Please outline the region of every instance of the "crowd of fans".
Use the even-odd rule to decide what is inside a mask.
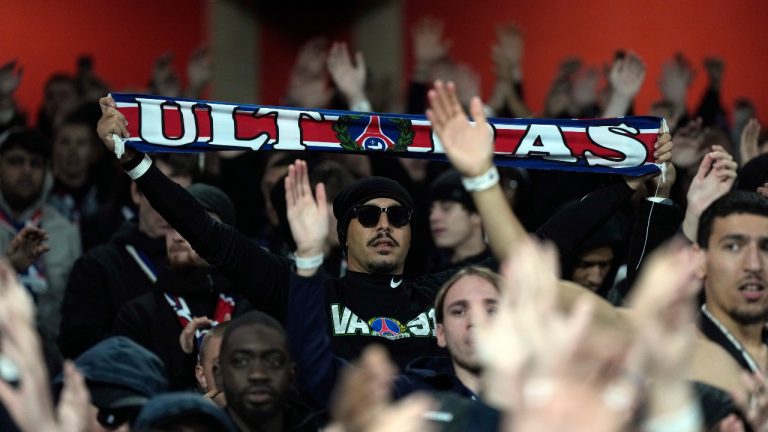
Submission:
[[[414,69],[407,90],[407,113],[427,115],[451,163],[346,153],[294,153],[277,151],[147,155],[130,148],[117,159],[112,134],[127,137],[126,122],[88,58],[79,59],[77,75],[53,74],[46,84],[44,104],[33,123],[13,98],[24,75],[14,61],[0,67],[0,247],[6,259],[0,260],[0,431],[136,431],[421,431],[425,430],[520,431],[768,431],[768,332],[768,143],[749,99],[726,108],[719,99],[725,64],[714,57],[703,62],[708,86],[695,111],[686,106],[694,66],[681,54],[665,63],[659,87],[661,96],[649,112],[638,112],[632,101],[646,81],[643,59],[630,51],[619,51],[603,70],[567,58],[556,75],[541,113],[531,112],[524,93],[522,34],[513,26],[501,27],[491,49],[497,83],[483,105],[473,67],[453,61],[441,23],[427,19],[413,30]],[[665,165],[664,174],[639,177],[493,167],[493,142],[483,126],[488,117],[613,117],[643,113],[665,118],[671,132],[658,135],[654,162]],[[391,110],[392,87],[371,82],[362,53],[351,54],[346,44],[316,38],[299,50],[283,105],[368,112]],[[212,72],[205,49],[191,57],[184,89],[168,54],[157,60],[146,93],[202,98]]]

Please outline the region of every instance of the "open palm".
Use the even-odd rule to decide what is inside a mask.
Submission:
[[[493,152],[493,136],[483,111],[482,103],[478,97],[473,98],[470,105],[471,114],[475,120],[475,124],[470,123],[458,100],[455,86],[451,81],[446,85],[437,80],[434,87],[428,94],[430,107],[427,111],[427,115],[435,132],[438,136],[450,161],[459,172],[465,177],[476,177],[486,172],[492,166]]]

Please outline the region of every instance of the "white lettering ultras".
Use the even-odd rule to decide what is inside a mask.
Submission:
[[[236,129],[237,120],[236,116],[238,107],[234,105],[211,104],[211,124],[214,125],[211,130],[212,138],[209,144],[213,145],[217,145],[247,147],[258,151],[265,143],[269,142],[270,137],[268,133],[264,132],[260,133],[254,137],[246,139],[241,139],[237,138]],[[257,117],[258,109],[250,115]]]
[[[168,146],[181,146],[191,144],[197,141],[198,137],[198,132],[197,121],[193,111],[193,106],[198,103],[194,101],[177,101],[173,103],[160,99],[136,98],[139,108],[140,128],[139,133],[142,140],[152,144]],[[181,117],[181,128],[182,134],[177,138],[169,138],[165,132],[165,127],[163,117],[163,112],[164,106],[175,108]]]
[[[514,153],[515,156],[525,157],[531,155],[537,155],[546,160],[574,163],[577,162],[577,158],[572,154],[566,143],[562,132],[558,126],[554,125],[530,125]]]
[[[585,150],[584,155],[589,166],[620,167],[633,167],[642,165],[645,161],[647,157],[647,149],[644,143],[635,137],[641,131],[625,124],[617,126],[595,126],[587,128],[587,136],[597,145],[620,153],[621,157],[611,158],[606,158],[598,156],[591,152]]]
[[[411,337],[435,337],[436,333],[434,318],[434,308],[430,308],[404,324],[397,319],[384,316],[377,316],[365,321],[345,306],[338,304],[331,304],[330,308],[333,331],[334,336],[344,336],[361,335],[382,337],[393,340]]]

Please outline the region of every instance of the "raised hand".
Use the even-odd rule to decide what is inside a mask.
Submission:
[[[704,135],[702,129],[702,118],[697,118],[679,129],[675,133],[674,138],[677,148],[673,156],[672,162],[677,166],[681,168],[690,168],[700,161]]]
[[[644,64],[641,58],[632,52],[628,52],[623,58],[615,60],[612,66],[609,74],[609,78],[613,91],[627,98],[633,98],[637,93],[644,82],[646,69]]]
[[[287,211],[287,217],[294,240],[297,246],[296,255],[302,257],[316,256],[324,253],[324,243],[329,231],[328,210],[324,185],[320,183],[317,184],[314,198],[310,186],[307,165],[304,160],[299,160],[290,165],[288,175],[285,180],[285,184]]]
[[[475,121],[474,125],[470,123],[457,97],[455,85],[451,82],[446,85],[438,80],[428,94],[430,107],[427,111],[427,116],[431,123],[433,129],[440,139],[446,154],[453,165],[464,177],[476,177],[488,171],[492,165],[493,155],[493,136],[485,116],[480,98],[476,96],[471,100],[470,111]]]
[[[665,62],[662,68],[662,75],[659,82],[660,89],[665,99],[673,102],[678,110],[684,110],[687,94],[693,78],[693,70],[690,64],[682,55],[678,54],[675,58]]]
[[[199,97],[204,87],[210,83],[212,76],[212,66],[208,47],[200,47],[193,52],[187,64],[187,72],[188,86],[187,97]]]
[[[350,106],[354,106],[366,99],[364,90],[366,81],[366,68],[363,53],[358,51],[355,56],[355,65],[352,61],[346,43],[342,42],[335,42],[331,47],[327,59],[327,68],[336,86],[346,98]]]
[[[15,270],[18,272],[23,272],[44,253],[50,249],[47,243],[48,236],[46,231],[34,226],[26,226],[20,232],[16,234],[8,245],[5,254]]]
[[[737,165],[733,160],[732,156],[719,146],[713,146],[710,152],[705,155],[700,164],[698,171],[689,188],[687,195],[688,204],[685,218],[683,222],[683,232],[689,240],[695,241],[699,218],[705,209],[714,201],[732,189],[737,175],[736,171]]]
[[[492,48],[492,58],[494,62],[497,79],[507,81],[513,80],[516,81],[522,79],[522,73],[521,64],[523,55],[524,43],[521,31],[513,24],[506,25],[497,27],[497,37],[496,42]]]
[[[60,431],[84,432],[90,430],[89,426],[90,404],[90,395],[83,376],[75,367],[73,361],[65,360],[63,367],[64,384],[56,411],[56,415]]]
[[[674,166],[669,162],[672,158],[674,143],[671,136],[668,132],[661,133],[654,145],[654,162],[658,164],[665,164],[668,173],[661,184],[660,174],[651,174],[639,177],[625,176],[624,179],[630,188],[637,190],[645,183],[653,180],[653,191],[656,191],[656,185],[665,187],[667,189],[660,189],[660,196],[664,196],[663,193],[669,194],[669,188],[671,188],[676,178],[676,172]],[[671,172],[671,178],[668,177]],[[650,189],[648,192],[651,193]]]
[[[114,134],[122,138],[129,138],[130,135],[127,129],[128,122],[124,115],[117,110],[115,102],[110,95],[99,99],[102,115],[97,124],[97,134],[110,152],[115,152],[115,143],[112,136]],[[121,158],[121,163],[129,160],[136,154],[133,149],[126,147],[124,155]]]
[[[740,153],[742,166],[760,154],[758,143],[761,129],[761,125],[756,118],[750,119],[742,130],[740,141]]]
[[[9,98],[14,94],[20,83],[23,70],[22,66],[17,68],[17,62],[14,60],[0,66],[0,99]]]
[[[152,85],[156,94],[169,97],[179,97],[181,94],[181,84],[178,75],[174,69],[172,63],[173,57],[173,53],[167,52],[158,57],[154,64],[152,74]]]
[[[427,17],[418,22],[414,27],[412,31],[413,44],[414,54],[417,65],[421,65],[428,66],[440,60],[447,58],[452,42],[445,39],[443,34],[444,26],[442,22],[433,18]]]
[[[34,309],[31,297],[18,281],[15,273],[6,260],[0,260],[0,335],[2,335],[2,347],[0,353],[18,368],[19,385],[15,387],[0,378],[0,400],[20,428],[25,431],[35,431],[56,430],[47,371],[44,364],[40,339],[34,327]]]
[[[763,196],[763,197],[768,198],[768,182],[767,182],[762,186],[757,188],[756,191],[758,193]]]
[[[185,327],[180,334],[179,339],[180,346],[185,353],[190,354],[194,352],[195,337],[198,330],[210,328],[213,324],[212,320],[204,316],[202,317],[194,317]]]
[[[608,76],[612,91],[609,99],[603,114],[604,117],[616,117],[626,115],[633,99],[643,84],[645,77],[645,66],[640,57],[633,53],[629,52],[622,58],[616,59],[613,63]]]

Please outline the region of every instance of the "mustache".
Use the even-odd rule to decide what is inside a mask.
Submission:
[[[256,384],[249,386],[241,393],[245,394],[257,392],[258,393],[267,393],[273,396],[278,392],[270,386],[266,384]]]
[[[367,246],[372,246],[377,242],[385,239],[391,242],[394,246],[399,247],[400,245],[391,235],[389,232],[383,231],[384,232],[380,232],[373,238],[367,243]]]

